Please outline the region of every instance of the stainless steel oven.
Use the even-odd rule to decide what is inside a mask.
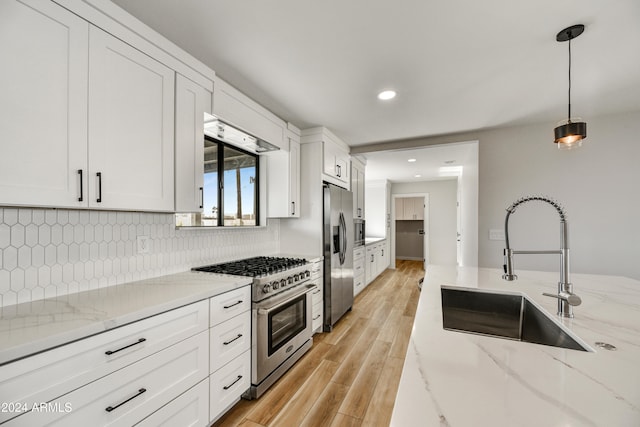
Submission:
[[[196,271],[252,277],[252,384],[250,390],[242,397],[249,398],[257,398],[299,359],[312,345],[312,307],[311,292],[317,288],[311,281],[311,265],[303,258],[271,257],[260,256],[231,262],[194,268]]]
[[[255,368],[252,373],[252,379],[251,398],[257,398],[269,387],[305,353],[312,346],[312,312],[311,291],[316,289],[316,285],[301,285],[263,301],[254,303],[252,311],[254,331],[252,353]]]
[[[365,237],[365,220],[361,219],[354,219],[354,247],[356,247],[364,245]]]

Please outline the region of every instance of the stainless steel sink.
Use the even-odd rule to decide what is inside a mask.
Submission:
[[[571,336],[557,323],[522,294],[500,293],[475,289],[441,286],[443,320],[443,329],[490,336],[582,351],[591,351],[588,347],[581,344]]]

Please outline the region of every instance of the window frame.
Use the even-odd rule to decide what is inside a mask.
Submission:
[[[218,188],[217,200],[218,208],[218,215],[216,227],[238,228],[249,227],[256,227],[260,226],[260,155],[243,149],[237,146],[225,142],[205,134],[205,139],[218,145],[217,154],[217,161],[218,171],[217,169],[218,180],[217,184]],[[254,190],[255,212],[255,225],[229,226],[224,226],[224,152],[226,147],[237,151],[255,158],[255,175]]]

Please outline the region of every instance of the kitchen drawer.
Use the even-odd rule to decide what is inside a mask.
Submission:
[[[365,287],[365,277],[364,273],[354,277],[354,296],[360,293]]]
[[[354,261],[353,266],[353,271],[354,277],[364,273],[365,263],[364,257]]]
[[[251,370],[251,351],[247,351],[223,367],[210,376],[210,417],[213,422],[231,406],[240,399],[241,395],[250,388]]]
[[[207,378],[191,388],[152,414],[136,425],[138,427],[163,427],[186,426],[205,426],[209,425],[209,378]]]
[[[323,310],[321,302],[320,304],[314,306],[312,310],[312,331],[317,332],[315,331],[320,331],[322,330],[323,318]]]
[[[323,261],[319,261],[315,262],[310,265],[310,274],[311,279],[313,279],[322,276]]]
[[[233,359],[251,348],[251,312],[248,311],[216,326],[210,329],[210,372],[212,373],[228,363]]]
[[[356,248],[355,247],[353,258],[354,258],[354,262],[360,259],[364,258],[366,249],[365,250],[365,246],[360,246]]]
[[[3,401],[22,402],[30,406],[34,403],[47,402],[163,349],[177,342],[206,330],[208,322],[208,301],[205,300],[157,315],[44,352],[16,361],[0,367],[0,392]],[[0,412],[0,423],[14,416],[14,414]]]
[[[323,297],[323,295],[322,288],[316,285],[316,289],[312,291],[311,290],[312,301],[312,305],[314,306],[319,303],[322,303]]]
[[[208,340],[207,331],[198,334],[111,374],[49,402],[49,408],[64,408],[60,410],[52,410],[40,412],[30,412],[16,418],[7,423],[8,427],[20,426],[31,427],[35,425],[62,426],[130,426],[140,421],[208,376]]]
[[[218,295],[210,299],[210,310],[211,314],[210,319],[210,326],[214,326],[225,321],[230,319],[235,316],[251,309],[251,286],[246,286],[241,288]]]

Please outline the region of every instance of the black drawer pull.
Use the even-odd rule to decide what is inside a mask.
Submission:
[[[317,316],[312,319],[314,321],[320,318],[321,316],[319,313]]]
[[[238,334],[237,336],[229,341],[225,342],[223,342],[223,345],[228,345],[233,342],[237,340],[243,336],[242,334]]]
[[[141,338],[136,342],[118,349],[113,351],[110,350],[105,352],[106,355],[111,355],[115,353],[119,352],[128,348],[146,341],[146,339],[145,338]]]
[[[79,201],[77,202],[82,202],[83,200],[83,171],[82,169],[78,169],[77,172],[79,176],[80,184],[80,194],[77,200]]]
[[[311,293],[314,294],[314,295],[319,293],[322,292],[318,289],[317,289],[313,292]]]
[[[242,380],[242,375],[238,375],[236,380],[231,383],[230,385],[226,386],[223,387],[224,390],[227,390],[237,383],[241,378]]]
[[[140,388],[137,394],[123,401],[115,406],[108,406],[108,407],[104,409],[108,412],[110,412],[125,404],[144,393],[147,391],[145,388]]]
[[[227,309],[232,307],[243,303],[243,300],[240,300],[235,303],[227,306],[223,306],[224,309]]]
[[[98,181],[98,195],[96,201],[97,203],[101,203],[102,201],[102,174],[101,172],[97,172],[96,174]]]

